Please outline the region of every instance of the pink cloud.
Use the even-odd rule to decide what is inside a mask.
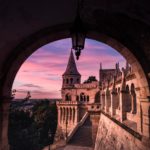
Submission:
[[[56,51],[58,52],[55,52],[55,48],[53,47],[52,46],[50,50],[45,50],[45,48],[43,47],[39,49],[30,57],[27,60],[22,66],[19,71],[15,79],[13,87],[15,89],[22,89],[22,87],[24,91],[31,91],[33,99],[34,98],[49,98],[51,97],[60,98],[60,91],[62,83],[62,75],[64,72],[66,68],[69,56],[70,50],[70,48],[66,49],[66,44],[65,47],[65,51],[63,48],[62,42],[59,43],[55,42],[57,47],[61,49]],[[93,75],[97,77],[98,80],[99,74],[99,65],[102,61],[104,69],[105,68],[114,68],[116,62],[121,62],[121,66],[124,65],[124,58],[120,55],[115,52],[111,49],[109,54],[109,47],[104,45],[104,44],[97,45],[97,43],[94,45],[93,43],[87,42],[85,49],[83,50],[81,55],[79,61],[76,61],[77,66],[78,70],[82,76],[82,81],[87,80],[88,76]],[[24,92],[19,92],[16,94],[17,98],[25,97],[26,93]],[[24,85],[29,85],[27,86],[22,86]],[[28,86],[30,85],[35,85],[33,86]],[[40,87],[42,88],[37,88]]]

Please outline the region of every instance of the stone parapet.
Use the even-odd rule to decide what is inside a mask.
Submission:
[[[80,104],[80,102],[76,101],[57,101],[56,104],[59,105],[63,105],[76,104]]]
[[[141,117],[142,127],[142,134],[146,137],[150,139],[150,103],[147,99],[147,101],[142,101],[141,104],[142,113],[141,111],[142,119]]]
[[[146,141],[143,136],[131,129],[122,123],[120,121],[116,120],[109,115],[102,112],[100,118],[98,130],[95,146],[95,150],[105,149],[110,150],[114,149],[117,150],[121,150],[119,149],[126,150],[134,150],[132,149],[139,150],[148,150],[150,149],[148,144],[144,144],[143,140],[147,143],[150,142],[149,140]]]

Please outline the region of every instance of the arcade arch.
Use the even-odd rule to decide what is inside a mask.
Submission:
[[[42,36],[37,38],[34,42],[34,40],[30,40],[35,36],[32,37],[32,36],[28,38],[29,42],[30,43],[24,44],[24,42],[17,46],[17,48],[13,50],[16,52],[17,56],[14,60],[13,56],[10,60],[12,61],[7,62],[11,65],[7,68],[6,67],[5,77],[1,86],[1,96],[5,98],[3,99],[9,99],[11,96],[11,90],[14,79],[20,67],[23,63],[35,50],[43,45],[56,40],[66,38],[70,36],[68,30],[61,30],[58,32],[56,31]],[[147,74],[145,74],[146,70],[142,70],[146,67],[141,68],[143,67],[140,65],[144,64],[134,55],[133,56],[132,50],[130,50],[118,41],[108,36],[95,31],[89,31],[87,34],[87,38],[89,38],[104,42],[104,43],[109,45],[115,49],[119,52],[125,57],[132,67],[133,72],[134,71],[138,81],[139,81],[138,86],[140,89],[139,95],[137,102],[139,106],[140,104],[140,99],[145,99],[147,102],[147,98],[149,95],[149,83]],[[144,134],[148,137],[147,133],[142,133]],[[2,106],[5,107],[6,107],[6,105]],[[111,105],[109,104],[108,104],[109,106]],[[8,119],[7,116],[6,119]],[[62,112],[63,114],[63,109]],[[74,109],[73,112],[74,114]]]

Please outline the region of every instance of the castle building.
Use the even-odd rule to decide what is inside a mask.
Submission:
[[[142,127],[139,120],[142,118],[140,117],[141,111],[139,105],[139,97],[140,93],[138,87],[138,81],[130,65],[126,62],[126,67],[120,70],[118,62],[114,69],[103,69],[100,62],[99,78],[98,82],[94,77],[90,77],[85,83],[81,83],[81,76],[77,69],[77,67],[74,59],[73,52],[71,51],[69,59],[66,70],[62,76],[63,79],[61,92],[62,96],[62,100],[57,102],[58,116],[58,124],[56,133],[55,138],[55,145],[64,145],[72,141],[84,141],[88,142],[83,144],[86,144],[92,142],[90,146],[96,149],[99,149],[99,146],[105,148],[105,144],[101,143],[102,145],[96,143],[105,139],[107,135],[103,133],[105,127],[101,125],[106,124],[108,129],[109,127],[108,122],[112,122],[112,128],[113,126],[115,131],[119,128],[119,130],[125,132],[129,139],[133,136],[137,139],[139,138],[142,131]],[[88,131],[84,127],[88,120],[90,120],[91,127],[90,129],[88,125]],[[87,134],[91,129],[91,135]],[[80,130],[83,128],[84,133]],[[77,132],[80,131],[81,135]],[[88,138],[85,140],[86,136]],[[118,132],[116,131],[115,134]],[[92,138],[89,137],[92,136]]]
[[[68,101],[75,102],[90,103],[94,103],[95,101],[95,96],[98,91],[99,93],[99,83],[98,81],[94,81],[90,83],[81,83],[81,76],[77,69],[73,54],[72,49],[71,51],[68,63],[66,70],[62,76],[63,80],[61,93],[62,95],[62,100],[63,102]]]
[[[72,50],[70,53],[69,59],[66,70],[62,76],[63,79],[61,93],[62,97],[62,101],[57,102],[58,116],[58,124],[56,138],[58,142],[61,138],[67,140],[68,142],[72,135],[71,135],[74,131],[74,129],[76,129],[85,121],[89,114],[87,113],[88,111],[92,112],[96,112],[99,113],[100,111],[100,99],[99,86],[99,82],[95,80],[96,81],[84,82],[86,83],[81,83],[81,76],[77,69],[77,68],[73,54]]]

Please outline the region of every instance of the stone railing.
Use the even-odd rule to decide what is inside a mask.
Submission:
[[[116,125],[120,126],[120,127],[129,133],[136,138],[140,140],[142,140],[142,135],[136,131],[126,125],[127,124],[122,123],[118,120],[108,114],[103,111],[100,112],[104,115],[104,116],[108,118],[115,123],[116,123]]]
[[[82,126],[89,115],[89,113],[87,111],[84,116],[82,118],[79,123],[76,124],[72,131],[69,132],[71,133],[69,133],[67,138],[66,143],[70,141],[70,140],[76,132],[80,126]]]
[[[66,104],[64,105],[69,104],[79,104],[79,102],[77,101],[57,101],[56,104]]]

